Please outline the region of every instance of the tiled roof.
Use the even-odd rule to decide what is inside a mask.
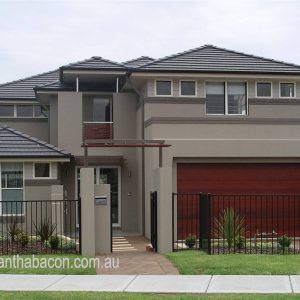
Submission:
[[[124,65],[128,67],[138,67],[151,62],[155,61],[155,59],[147,56],[142,56],[125,62],[123,62],[123,66]]]
[[[126,70],[125,66],[119,63],[108,60],[101,57],[100,57],[95,56],[88,59],[81,61],[62,66],[61,68],[64,69],[110,69],[115,70],[117,69],[122,70]]]
[[[37,86],[46,84],[53,81],[58,80],[59,76],[59,70],[54,70],[56,71],[52,71],[45,73],[41,74],[32,76],[24,79],[18,80],[0,85],[0,99],[12,99],[35,100],[35,94],[33,88]]]
[[[0,158],[12,158],[16,157],[21,158],[70,158],[71,154],[63,150],[56,147],[45,142],[6,126],[2,126],[4,127],[0,127]]]
[[[300,74],[300,66],[289,63],[261,57],[230,50],[209,45],[205,45],[205,46],[162,58],[149,63],[138,68],[139,70],[146,71],[171,71],[204,72],[234,72],[249,73],[296,74]]]

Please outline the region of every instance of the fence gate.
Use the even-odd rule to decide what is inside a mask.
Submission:
[[[154,251],[157,252],[157,191],[152,191],[154,192],[150,192],[151,211],[151,243]]]
[[[172,213],[173,219],[172,218],[173,230],[173,251],[196,249],[205,251],[210,253],[211,249],[211,199],[210,194],[200,193],[173,193]]]

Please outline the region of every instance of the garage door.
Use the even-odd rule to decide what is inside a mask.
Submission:
[[[249,195],[258,194],[289,194],[300,193],[300,164],[189,164],[177,164],[177,190],[179,193],[192,192],[205,192],[207,193],[228,195],[235,194]]]
[[[286,230],[289,228],[295,230],[295,224],[300,224],[299,205],[299,201],[295,202],[289,195],[296,194],[300,195],[300,164],[203,164],[181,163],[177,165],[177,190],[179,194],[176,199],[177,203],[177,234],[178,238],[184,238],[191,233],[198,236],[200,215],[198,196],[185,195],[184,193],[210,193],[213,195],[211,203],[211,216],[213,220],[225,207],[234,207],[243,216],[252,222],[248,227],[251,234],[257,231],[271,232],[274,227],[278,233],[282,234],[282,226]],[[237,195],[260,195],[258,196],[236,196]],[[264,195],[281,195],[277,197],[269,196],[261,196]],[[275,205],[270,204],[271,199]],[[297,215],[294,214],[296,209]],[[259,228],[256,224],[260,224]],[[242,201],[235,201],[239,199]]]

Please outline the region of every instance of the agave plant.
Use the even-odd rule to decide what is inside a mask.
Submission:
[[[56,225],[54,225],[48,220],[44,220],[38,225],[37,226],[34,222],[35,232],[36,230],[36,235],[40,237],[42,243],[43,242],[48,241],[49,239],[53,234],[56,228]]]
[[[240,216],[235,212],[233,208],[227,208],[220,212],[219,216],[215,218],[213,231],[214,235],[218,237],[218,238],[222,238],[226,240],[228,247],[229,250],[233,247],[235,242],[241,237],[245,236],[245,218]]]

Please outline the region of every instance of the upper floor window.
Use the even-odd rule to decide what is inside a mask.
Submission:
[[[111,120],[111,116],[110,99],[104,98],[94,98],[93,101],[93,121],[96,122],[110,122]]]
[[[37,105],[32,105],[14,104],[8,105],[0,105],[0,117],[25,118],[47,118],[48,116],[48,110],[45,108],[41,106]]]
[[[180,95],[183,96],[196,96],[196,81],[191,81],[183,80],[181,81],[180,82]]]
[[[155,86],[156,97],[157,96],[171,96],[172,94],[172,81],[168,80],[157,80]]]
[[[34,166],[34,178],[50,178],[50,163],[35,163]]]
[[[295,83],[280,83],[280,97],[285,98],[294,98],[295,96]]]
[[[247,101],[246,82],[207,82],[206,85],[206,114],[237,115],[245,115],[247,112]]]
[[[272,97],[272,83],[270,82],[257,82],[256,85],[256,95],[257,97],[268,98]]]

